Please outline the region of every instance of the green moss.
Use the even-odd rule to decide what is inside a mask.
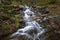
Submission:
[[[10,25],[5,25],[2,29],[7,31],[8,30],[10,29]]]
[[[16,19],[15,26],[18,27],[19,27],[19,23]]]

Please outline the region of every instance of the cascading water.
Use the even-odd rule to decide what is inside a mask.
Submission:
[[[36,40],[36,38],[29,34],[28,32],[30,32],[30,30],[35,30],[33,29],[37,30],[37,34],[36,35],[38,39],[37,40],[40,40],[39,36],[43,33],[45,32],[45,28],[44,30],[35,20],[32,19],[35,17],[35,13],[30,10],[32,9],[27,6],[25,6],[26,10],[22,12],[24,12],[24,21],[26,26],[24,28],[16,30],[18,31],[14,33],[9,37],[14,37],[18,35],[23,35],[21,36],[25,35],[29,38],[34,39],[32,40]]]

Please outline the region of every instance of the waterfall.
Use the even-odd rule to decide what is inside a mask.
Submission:
[[[19,29],[9,37],[14,37],[18,35],[23,35],[21,36],[25,35],[29,38],[34,39],[32,40],[36,40],[36,39],[35,37],[31,37],[33,36],[27,33],[29,32],[31,32],[29,31],[34,29],[37,30],[37,34],[36,35],[38,39],[37,40],[40,40],[39,37],[41,34],[45,32],[45,29],[42,28],[39,23],[32,19],[35,17],[36,17],[34,12],[30,10],[32,9],[27,6],[25,6],[25,8],[26,10],[22,12],[24,12],[24,16],[23,19],[24,17],[25,27],[20,29]]]

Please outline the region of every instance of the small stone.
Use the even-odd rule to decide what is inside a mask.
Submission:
[[[1,0],[0,0],[0,4],[1,4]]]
[[[19,8],[24,8],[24,6],[23,5],[19,5]]]

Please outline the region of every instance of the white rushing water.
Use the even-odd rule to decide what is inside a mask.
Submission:
[[[14,33],[9,37],[13,37],[17,35],[23,35],[21,36],[25,35],[29,38],[34,39],[32,40],[36,40],[34,36],[33,38],[32,35],[29,35],[28,32],[31,32],[29,31],[34,29],[37,30],[37,34],[35,35],[39,38],[37,39],[40,40],[39,37],[41,34],[45,32],[45,29],[42,28],[39,23],[32,19],[35,17],[35,13],[32,11],[30,10],[32,9],[27,6],[25,6],[26,10],[22,12],[24,12],[24,21],[26,26],[23,28],[16,30],[18,31]]]

